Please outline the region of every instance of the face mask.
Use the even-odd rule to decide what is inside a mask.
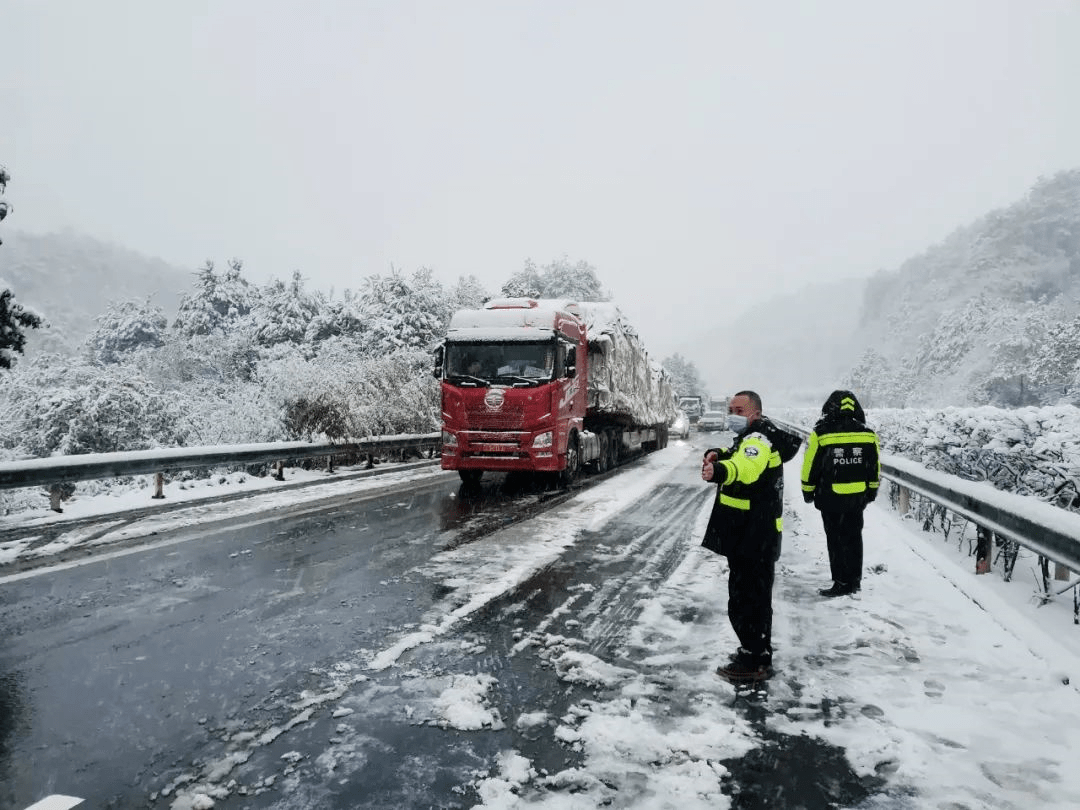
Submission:
[[[733,432],[738,433],[745,429],[748,423],[747,417],[736,414],[728,414],[727,419],[727,428]]]

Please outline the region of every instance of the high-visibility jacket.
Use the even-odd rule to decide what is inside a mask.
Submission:
[[[823,511],[847,511],[861,509],[876,497],[880,480],[880,448],[876,433],[854,417],[846,414],[822,419],[815,426],[808,439],[801,472],[801,486],[804,499]]]
[[[779,557],[782,528],[783,492],[782,464],[794,457],[801,443],[798,437],[781,430],[765,417],[760,417],[736,435],[732,448],[709,450],[719,455],[713,466],[713,480],[717,485],[717,493],[702,545],[721,555],[766,559]]]

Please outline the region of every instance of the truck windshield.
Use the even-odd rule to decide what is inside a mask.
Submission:
[[[553,378],[554,370],[555,347],[554,341],[540,343],[508,342],[446,343],[445,374],[447,380],[460,386],[484,386],[492,384],[517,385],[537,385]]]

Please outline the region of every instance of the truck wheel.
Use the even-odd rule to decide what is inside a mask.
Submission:
[[[465,469],[459,470],[459,475],[463,483],[468,486],[475,486],[479,485],[483,474],[483,470]]]
[[[609,444],[607,434],[600,434],[599,439],[599,451],[596,463],[596,471],[601,474],[605,472],[609,469]]]
[[[609,461],[608,466],[613,469],[619,465],[619,454],[620,440],[618,434],[613,433],[608,435],[608,443]]]
[[[559,482],[562,487],[569,487],[576,477],[579,469],[580,461],[578,442],[576,434],[572,434],[568,441],[566,453],[566,468],[559,473]]]

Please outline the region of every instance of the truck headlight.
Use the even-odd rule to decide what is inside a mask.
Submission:
[[[446,446],[457,446],[457,439],[456,434],[443,430],[442,433],[442,444]]]
[[[553,431],[548,431],[540,434],[535,437],[532,445],[534,449],[541,448],[548,448],[552,447],[553,441]]]

